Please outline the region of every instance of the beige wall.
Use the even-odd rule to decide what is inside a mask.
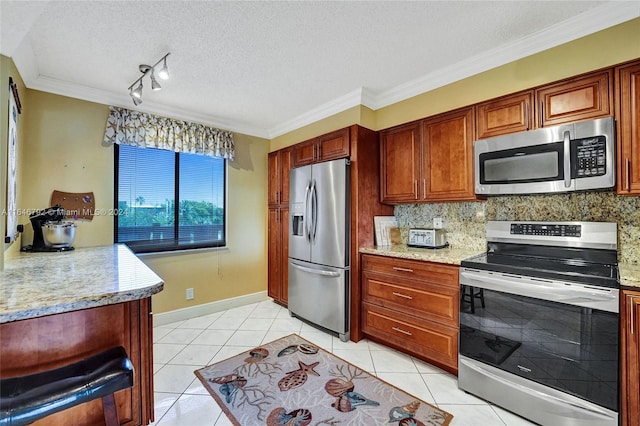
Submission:
[[[142,260],[165,280],[165,290],[153,297],[154,311],[158,313],[266,290],[266,159],[269,141],[240,134],[234,134],[238,158],[228,166],[228,249],[143,256]],[[97,211],[113,208],[114,166],[113,147],[103,143],[104,128],[109,111],[107,106],[33,90],[26,90],[26,103],[30,111],[25,120],[27,130],[22,142],[21,177],[18,188],[20,194],[19,209],[37,209],[49,206],[51,192],[55,189],[67,192],[94,192]],[[79,248],[113,243],[113,216],[95,216],[92,221],[79,221],[74,246]],[[22,245],[31,244],[32,238],[28,217],[22,217],[20,222],[26,224],[29,232],[23,235]],[[195,298],[188,302],[184,296],[188,287],[194,288]],[[18,247],[7,250],[7,256],[16,255]]]
[[[357,119],[347,124],[360,124],[373,130],[379,130],[500,96],[630,60],[640,57],[640,17],[636,19],[502,66],[374,111],[364,107],[355,114],[353,108],[272,139],[270,150],[273,151],[345,126],[342,124],[350,119]]]

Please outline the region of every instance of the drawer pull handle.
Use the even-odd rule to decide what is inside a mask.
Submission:
[[[395,292],[391,293],[395,296],[411,300],[413,299],[413,297],[409,295],[402,294],[402,293]]]
[[[409,336],[412,336],[412,333],[408,331],[403,330],[397,327],[392,327],[392,330],[396,331]]]
[[[409,272],[413,273],[414,272],[413,269],[397,267],[393,267],[394,270],[398,271]]]

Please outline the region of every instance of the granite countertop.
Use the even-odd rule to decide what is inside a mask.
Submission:
[[[164,285],[163,280],[150,269],[123,244],[89,248],[82,248],[66,252],[40,253],[20,253],[17,257],[5,260],[4,270],[0,272],[0,323],[8,322],[124,302],[145,298],[161,291]]]
[[[377,255],[407,259],[427,261],[455,265],[460,265],[461,260],[472,256],[479,253],[476,251],[471,251],[464,248],[450,247],[438,249],[415,248],[404,245],[390,245],[392,246],[362,247],[359,249],[360,253],[372,254]]]
[[[634,287],[640,290],[640,265],[636,265],[624,263],[620,263],[619,265],[620,281],[620,285],[624,287]]]

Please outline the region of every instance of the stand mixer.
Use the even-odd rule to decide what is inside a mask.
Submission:
[[[65,219],[65,209],[60,205],[55,205],[36,212],[29,216],[32,226],[34,232],[32,245],[28,246],[22,248],[22,251],[41,252],[53,252],[73,250],[74,249],[71,245],[75,232],[75,225],[73,225],[73,232],[67,245],[66,243],[52,245],[46,242],[43,233],[43,227],[47,226],[51,223],[61,223],[61,221]]]

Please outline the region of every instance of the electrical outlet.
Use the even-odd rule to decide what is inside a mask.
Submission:
[[[194,299],[194,289],[192,288],[187,288],[186,291],[186,298],[187,300],[191,300]]]
[[[433,221],[433,227],[436,229],[442,229],[443,227],[443,219],[441,218],[434,218]]]

